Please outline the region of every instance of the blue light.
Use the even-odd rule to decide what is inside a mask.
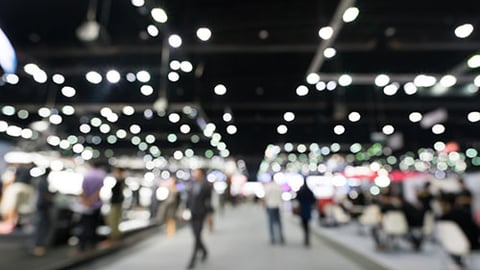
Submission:
[[[3,69],[5,73],[15,73],[17,66],[17,60],[14,48],[13,47],[9,40],[1,28],[0,29],[0,65]]]

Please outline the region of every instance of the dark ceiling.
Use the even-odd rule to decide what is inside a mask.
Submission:
[[[101,118],[100,109],[108,106],[121,117],[111,125],[111,133],[137,122],[142,128],[140,139],[151,133],[157,137],[156,144],[166,156],[176,149],[192,148],[199,154],[210,148],[218,152],[202,132],[202,121],[214,123],[231,156],[244,159],[254,165],[261,159],[268,144],[289,142],[330,144],[336,142],[347,145],[356,142],[368,144],[375,140],[372,135],[382,131],[383,125],[390,124],[403,136],[403,143],[397,151],[407,151],[432,145],[435,140],[454,141],[470,146],[478,144],[479,125],[467,120],[468,112],[479,110],[478,87],[471,86],[478,70],[466,68],[466,61],[480,49],[480,6],[478,1],[383,1],[323,0],[281,1],[254,0],[236,1],[204,0],[145,1],[145,6],[136,7],[128,0],[48,0],[42,1],[20,0],[1,0],[0,5],[0,26],[10,39],[17,53],[19,82],[15,84],[4,83],[0,88],[0,106],[11,105],[18,111],[24,109],[31,112],[27,120],[16,116],[0,114],[0,118],[24,128],[41,118],[36,113],[43,106],[60,111],[64,105],[71,104],[77,109],[75,114],[64,119],[54,130],[62,139],[72,134],[80,135],[79,126],[96,116]],[[429,87],[419,87],[415,94],[407,96],[402,86],[420,74],[432,75],[438,79],[449,73],[457,77],[457,84],[440,93]],[[446,128],[443,134],[433,134],[431,130],[408,120],[411,112],[426,113],[443,108],[449,116],[443,122]],[[120,153],[139,154],[139,149],[128,140],[119,140],[115,145],[107,142],[108,133],[102,133],[94,128],[84,141],[101,150],[111,148]],[[100,37],[92,42],[81,42],[75,31],[85,21],[90,3],[96,4],[96,19],[102,26]],[[322,81],[336,81],[341,74],[352,74],[353,84],[320,91],[305,81],[309,72],[318,72]],[[143,83],[127,81],[124,76],[141,70],[150,71],[153,94],[145,97],[139,90]],[[117,69],[123,77],[118,84],[111,84],[105,78],[97,86],[86,81],[85,74],[93,69],[103,76],[110,69]],[[180,72],[180,81],[167,81],[170,60],[191,61],[193,72]],[[394,96],[385,95],[383,89],[373,83],[377,74],[386,74],[401,87]],[[23,70],[26,63],[35,63],[49,75],[46,83],[38,83]],[[360,12],[355,22],[343,23],[336,13],[350,6],[357,6]],[[460,39],[453,34],[456,27],[469,22],[476,28],[468,38]],[[333,24],[338,31],[331,40],[325,41],[318,36],[319,28]],[[154,21],[149,11],[161,6],[169,16],[165,25]],[[198,39],[195,34],[198,27],[208,27],[212,32],[212,38],[205,42]],[[165,40],[173,33],[180,35],[183,42],[180,48],[170,48]],[[169,105],[164,116],[153,103],[160,97],[166,97]],[[78,90],[74,97],[66,98],[60,91],[65,84]],[[320,55],[326,47],[336,48],[336,55],[329,60]],[[132,105],[136,110],[133,116],[121,115],[123,105]],[[152,23],[161,31],[157,37],[150,36],[145,30]],[[215,95],[213,88],[220,83],[228,88],[224,96]],[[52,82],[51,77],[55,73],[64,74],[65,82],[59,85]],[[361,114],[360,121],[352,123],[346,118],[352,110]],[[169,112],[178,112],[182,117],[179,123],[168,122]],[[298,96],[295,91],[300,84],[310,88],[307,96]],[[190,124],[193,133],[180,135],[179,128],[183,124]],[[295,113],[295,120],[287,123],[282,117],[287,110]],[[227,123],[221,118],[227,109],[233,114],[233,122]],[[231,135],[226,132],[226,126],[233,123],[238,128],[237,134]],[[332,129],[340,123],[345,127],[345,133],[337,136]],[[288,127],[287,134],[277,134],[277,128],[282,123]],[[177,141],[168,143],[167,138],[172,132],[178,135]],[[92,144],[91,139],[95,134],[103,139],[99,144]],[[153,118],[145,119],[145,109],[155,111]],[[186,104],[197,113],[184,115]],[[192,143],[191,134],[199,135],[200,143]],[[6,140],[10,137],[0,133]]]

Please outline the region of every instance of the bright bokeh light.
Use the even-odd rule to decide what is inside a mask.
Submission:
[[[103,79],[101,75],[97,72],[95,71],[91,71],[87,73],[86,76],[87,81],[88,81],[93,84],[97,84],[101,83]]]
[[[203,41],[208,41],[211,37],[212,33],[211,30],[205,27],[202,27],[197,29],[196,34],[199,39]]]
[[[175,72],[176,71],[172,71],[168,73],[168,77],[169,81],[173,82],[177,82],[180,78],[180,77],[179,73]]]
[[[475,122],[479,122],[480,120],[480,112],[476,111],[471,111],[473,112],[468,113],[467,117],[468,121],[473,123]]]
[[[355,7],[351,7],[346,10],[345,11],[342,18],[345,23],[353,22],[358,16],[359,14],[359,9]]]
[[[351,84],[353,80],[351,76],[347,74],[344,74],[340,76],[338,80],[338,84],[342,86],[347,86],[351,85]]]
[[[441,134],[444,133],[446,129],[444,125],[440,124],[437,124],[432,127],[432,131],[433,133],[439,135],[437,134]]]
[[[475,55],[469,58],[469,60],[467,62],[468,67],[472,69],[480,67],[480,54],[476,54],[478,55]]]
[[[135,109],[131,106],[127,105],[128,106],[124,106],[122,110],[123,114],[124,114],[128,116],[130,116],[134,114],[135,113]]]
[[[184,72],[188,73],[192,71],[193,69],[193,64],[192,66],[191,62],[187,61],[182,61],[180,65],[180,69]]]
[[[376,76],[375,81],[374,81],[376,86],[381,87],[383,87],[387,85],[390,81],[390,77],[388,75],[384,74],[380,74]]]
[[[143,7],[145,4],[145,0],[131,0],[132,5],[136,7]]]
[[[384,87],[383,91],[385,95],[390,96],[391,96],[395,95],[398,91],[399,87],[398,83],[392,83]]]
[[[423,117],[421,113],[417,112],[412,112],[411,114],[410,112],[409,119],[410,121],[416,123],[416,122],[420,122],[421,121]]]
[[[157,37],[159,34],[159,29],[154,25],[151,25],[147,26],[147,33],[152,37]]]
[[[308,74],[308,75],[306,79],[307,83],[311,84],[312,85],[313,85],[319,82],[320,80],[320,76],[316,73],[312,73]]]
[[[148,85],[142,85],[140,89],[141,93],[145,96],[149,96],[153,94],[154,90],[152,86]]]
[[[456,28],[454,32],[457,37],[460,38],[466,38],[471,35],[472,31],[473,33],[474,28],[472,24],[464,24],[457,27]]]
[[[315,86],[315,87],[318,91],[322,91],[326,89],[326,83],[322,81],[318,82]]]
[[[54,74],[52,77],[52,81],[57,84],[59,85],[64,83],[65,81],[65,79],[63,75],[59,74]]]
[[[161,8],[154,8],[153,10],[152,8],[151,14],[152,18],[156,21],[160,23],[166,23],[168,19],[168,17],[165,11]]]
[[[352,112],[348,115],[348,119],[352,122],[358,122],[361,118],[361,117],[360,113],[356,112]]]
[[[111,83],[117,83],[119,82],[121,77],[119,72],[115,70],[109,70],[106,75],[107,80]]]
[[[440,84],[445,87],[451,87],[456,84],[457,80],[455,76],[449,74],[444,76],[440,79]]]
[[[308,87],[304,86],[305,85],[301,85],[299,86],[298,86],[296,90],[296,94],[299,96],[305,96],[307,95],[309,91]]]
[[[280,124],[277,128],[277,133],[280,134],[286,134],[288,132],[288,128],[287,126],[282,124],[281,126]]]
[[[227,133],[231,135],[236,134],[237,131],[237,127],[234,125],[228,125],[226,129]]]
[[[325,40],[326,40],[330,39],[333,35],[334,32],[332,27],[328,26],[321,28],[318,33],[319,37]]]
[[[75,108],[73,106],[69,105],[66,105],[62,107],[62,113],[66,115],[71,115],[75,114]]]
[[[139,134],[141,132],[141,128],[140,126],[136,124],[132,124],[129,129],[132,134]]]
[[[181,68],[181,64],[180,61],[176,60],[172,60],[169,65],[172,70],[179,70]]]
[[[144,70],[140,70],[142,71],[138,71],[136,75],[137,80],[141,82],[145,83],[149,81],[150,81],[151,77],[150,73]]]
[[[335,49],[330,47],[331,48],[326,48],[323,53],[325,57],[329,59],[334,57],[336,55],[336,51]]]
[[[175,48],[179,48],[182,44],[182,40],[180,36],[176,34],[172,34],[168,39],[168,41],[171,47]]]
[[[180,121],[180,115],[177,113],[170,113],[168,117],[169,121],[172,123],[178,123],[176,122]]]
[[[395,131],[394,127],[391,125],[386,125],[382,128],[382,132],[386,135],[390,135],[394,133]]]
[[[337,135],[341,135],[345,133],[345,127],[342,125],[336,125],[334,128],[334,133]]]
[[[409,82],[405,84],[403,88],[404,88],[405,93],[408,95],[412,95],[416,93],[417,91],[417,87],[413,82]]]
[[[326,85],[326,89],[330,91],[333,91],[337,86],[337,85],[336,81],[329,81]]]
[[[295,118],[295,114],[292,112],[286,112],[283,117],[285,121],[290,122],[294,120]]]
[[[233,117],[231,113],[226,112],[226,113],[223,114],[223,117],[222,117],[225,122],[229,122],[232,121]]]
[[[214,87],[214,93],[217,95],[225,95],[227,91],[227,89],[224,84],[219,84]]]
[[[188,124],[184,124],[180,126],[180,131],[184,134],[188,134],[191,130],[190,126]]]
[[[70,97],[68,98],[75,96],[76,92],[76,91],[73,87],[67,86],[63,86],[65,87],[62,87],[61,91],[62,95],[66,96],[64,97]]]

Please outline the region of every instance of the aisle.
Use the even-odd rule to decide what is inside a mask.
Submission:
[[[246,204],[235,208],[228,208],[223,216],[217,215],[215,219],[215,229],[213,233],[205,232],[205,240],[210,252],[209,259],[203,263],[198,263],[196,269],[220,270],[231,269],[276,269],[280,270],[301,269],[326,269],[333,270],[382,269],[381,267],[373,268],[367,259],[363,267],[358,262],[359,258],[351,258],[341,254],[331,246],[317,237],[312,237],[312,246],[308,249],[302,245],[302,237],[300,229],[296,221],[284,215],[284,226],[286,241],[284,246],[270,245],[267,236],[266,216],[263,208],[257,205]],[[185,269],[190,255],[193,238],[189,229],[187,228],[179,231],[174,238],[167,238],[163,235],[156,235],[141,243],[112,255],[75,269],[87,269],[124,270],[140,269],[144,270],[155,269],[166,269],[170,270]]]

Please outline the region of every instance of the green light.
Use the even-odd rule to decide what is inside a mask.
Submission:
[[[472,159],[472,164],[475,166],[480,166],[480,157],[476,156],[478,157],[476,157]]]
[[[472,158],[477,157],[478,153],[478,151],[477,150],[473,148],[470,148],[466,150],[466,155],[468,158]]]
[[[215,153],[211,150],[206,150],[205,153],[205,157],[208,158],[212,158],[214,154]]]
[[[114,153],[113,150],[109,149],[105,150],[104,153],[105,157],[109,158],[113,157]]]
[[[172,133],[167,136],[167,140],[171,143],[173,143],[177,141],[177,136],[174,134]]]
[[[389,156],[387,159],[387,163],[391,165],[395,165],[397,162],[397,158],[394,156]]]

